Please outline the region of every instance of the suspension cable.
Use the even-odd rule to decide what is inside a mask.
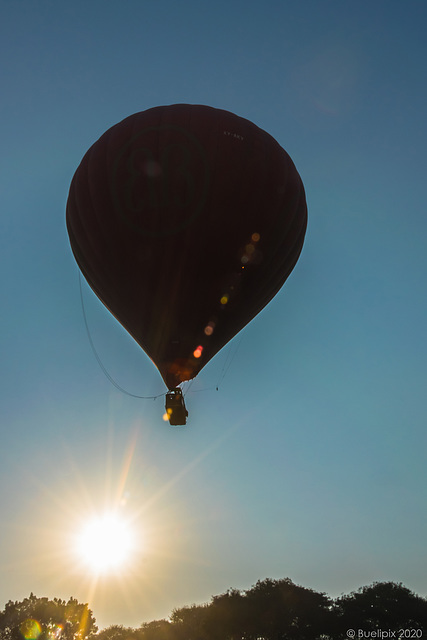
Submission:
[[[218,381],[216,385],[216,391],[222,383],[230,368],[237,354],[243,339],[243,335],[241,335],[238,341],[235,345],[235,348],[231,345],[220,374]]]
[[[207,387],[200,389],[190,389],[195,379],[194,377],[190,382],[189,385],[185,390],[183,395],[190,393],[195,393],[207,391],[214,390],[218,391],[234,360],[240,347],[243,337],[241,335],[239,339],[235,344],[235,346],[229,345],[225,359],[216,384],[215,386]]]
[[[82,282],[81,273],[79,269],[79,283],[80,297],[83,316],[85,326],[88,339],[93,353],[97,361],[99,366],[108,380],[120,391],[126,395],[140,399],[155,399],[164,396],[164,393],[152,396],[143,396],[131,393],[119,385],[112,377],[104,365],[95,347],[89,327],[85,308],[82,287]]]

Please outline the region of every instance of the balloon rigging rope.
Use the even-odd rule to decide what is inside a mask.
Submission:
[[[207,391],[215,389],[217,391],[219,390],[219,386],[221,385],[231,366],[236,356],[244,336],[240,336],[240,338],[234,345],[230,343],[225,360],[218,378],[218,380],[215,386],[200,389],[196,389],[190,390],[195,378],[193,378],[183,393],[184,397],[188,393],[194,393]]]
[[[95,347],[90,331],[86,314],[83,296],[82,285],[81,273],[79,269],[79,282],[80,296],[83,315],[86,331],[91,348],[94,355],[97,361],[99,366],[107,378],[118,390],[127,395],[140,399],[155,399],[163,396],[166,394],[162,393],[154,396],[143,396],[131,393],[119,385],[112,377],[109,373],[101,360],[99,355]]]
[[[156,399],[165,395],[164,393],[152,396],[143,396],[131,393],[119,385],[110,374],[103,363],[97,351],[92,338],[87,318],[83,295],[81,273],[79,269],[79,287],[82,312],[87,336],[94,356],[101,370],[113,386],[126,395],[140,399]],[[220,385],[224,380],[236,356],[244,336],[241,336],[235,347],[230,345],[216,385],[213,387],[190,390],[193,384],[195,379],[193,378],[183,393],[184,397],[189,393],[193,393],[215,389],[218,391]]]
[[[240,336],[240,338],[234,347],[231,345],[225,361],[221,371],[219,379],[215,388],[218,389],[219,385],[222,383],[230,368],[232,363],[234,360],[240,347],[243,337],[244,336]]]

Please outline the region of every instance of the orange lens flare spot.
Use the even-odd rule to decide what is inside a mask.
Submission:
[[[200,358],[202,354],[203,350],[203,346],[200,345],[194,350],[193,355],[196,358]]]
[[[260,238],[260,234],[256,232],[252,234],[251,239],[252,241],[256,243],[259,242]]]
[[[212,321],[208,323],[204,330],[205,335],[209,336],[213,334],[215,327],[215,322]]]

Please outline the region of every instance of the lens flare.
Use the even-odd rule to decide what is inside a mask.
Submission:
[[[201,345],[200,345],[194,350],[193,355],[196,358],[200,358],[202,354],[203,350],[203,346]]]
[[[25,640],[36,640],[40,635],[42,631],[41,627],[38,621],[34,619],[27,619],[21,623],[20,628],[21,633]]]
[[[150,160],[145,162],[143,166],[143,170],[146,175],[151,178],[155,178],[159,177],[162,173],[162,168],[160,164],[154,160]]]
[[[64,626],[61,624],[55,624],[52,629],[50,629],[48,634],[49,640],[56,640],[60,638],[61,638],[63,632]]]
[[[216,325],[214,321],[210,321],[207,325],[204,330],[205,335],[209,336],[213,334]]]

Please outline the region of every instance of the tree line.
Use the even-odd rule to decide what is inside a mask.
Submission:
[[[294,584],[289,578],[276,580],[268,579],[259,581],[248,590],[229,589],[224,593],[212,597],[210,602],[200,605],[195,604],[174,609],[169,618],[144,623],[137,629],[115,624],[99,631],[94,616],[87,604],[81,604],[71,597],[68,602],[58,599],[39,598],[32,594],[21,602],[9,601],[0,613],[0,640],[340,640],[346,638],[421,638],[427,634],[427,599],[412,592],[401,583],[378,582],[332,600],[327,594]]]

